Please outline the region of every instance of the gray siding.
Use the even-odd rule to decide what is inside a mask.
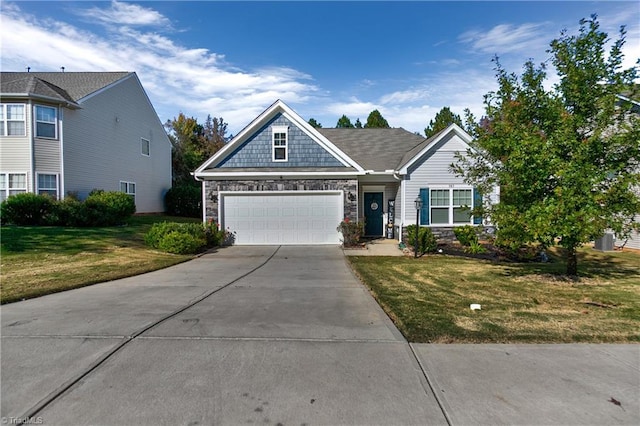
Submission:
[[[163,196],[171,186],[171,146],[163,127],[137,78],[132,76],[82,102],[82,109],[65,111],[64,130],[64,167],[66,191],[74,191],[84,198],[93,188],[119,191],[119,181],[136,182],[136,204],[137,212],[164,212]],[[141,151],[141,138],[149,139],[151,156],[142,156]]]
[[[34,146],[35,168],[36,172],[49,173],[60,173],[60,140],[55,140],[35,139]]]
[[[277,115],[226,158],[218,167],[223,168],[252,168],[275,167],[279,168],[300,167],[344,167],[341,163],[299,128],[294,125],[281,114]],[[284,162],[280,161],[276,162],[272,161],[272,126],[288,126],[288,161]]]

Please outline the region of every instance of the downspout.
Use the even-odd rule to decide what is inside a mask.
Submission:
[[[27,104],[28,106],[28,111],[25,118],[27,124],[29,124],[28,132],[29,130],[30,138],[29,136],[30,144],[30,172],[29,170],[30,177],[27,181],[27,192],[37,193],[36,192],[35,160],[35,121],[33,111],[34,106],[30,99]],[[29,191],[29,182],[31,185],[31,191]]]
[[[206,223],[206,182],[204,179],[200,179],[195,173],[196,172],[192,172],[191,174],[194,178],[197,181],[201,182],[201,193],[202,213],[202,217],[203,223]]]
[[[58,126],[59,131],[60,149],[60,180],[59,185],[60,191],[58,195],[58,199],[64,199],[65,190],[64,165],[64,134],[63,130],[64,114],[64,109],[60,107],[60,114]]]

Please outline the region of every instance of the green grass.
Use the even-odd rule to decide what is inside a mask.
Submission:
[[[164,268],[192,258],[193,256],[182,256],[159,252],[145,246],[144,235],[155,222],[164,221],[199,222],[195,219],[148,215],[150,216],[133,216],[125,226],[93,228],[35,227],[4,226],[0,228],[0,262],[0,303],[7,303],[80,287],[100,282],[112,280]]]
[[[566,267],[555,255],[552,263],[496,263],[488,261],[439,255],[430,255],[418,259],[402,258],[349,257],[352,266],[387,313],[410,342],[465,343],[484,343],[619,342],[640,342],[640,255],[628,252],[601,253],[588,248],[580,251],[579,264],[580,279],[574,280],[560,275]],[[483,308],[479,311],[471,311],[471,303],[479,303]]]

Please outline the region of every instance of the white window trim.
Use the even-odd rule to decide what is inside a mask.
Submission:
[[[127,181],[120,181],[119,184],[119,191],[121,191],[122,193],[121,187],[122,189],[122,184],[126,184],[127,191],[123,192],[134,197],[135,201],[137,186],[135,182]],[[134,186],[134,190],[132,193],[130,190],[132,184]]]
[[[141,155],[146,157],[150,157],[151,151],[151,147],[150,140],[145,138],[141,138]],[[144,153],[144,149],[143,148],[145,143],[145,141],[148,147],[148,153]]]
[[[429,186],[429,227],[453,227],[469,225],[473,225],[473,215],[471,215],[468,222],[460,223],[454,223],[453,218],[454,212],[454,208],[459,207],[453,204],[453,190],[471,190],[471,202],[470,209],[474,209],[473,187],[465,186],[449,185],[451,186]],[[448,206],[433,206],[431,192],[437,190],[448,190],[449,194],[449,202]],[[448,223],[433,223],[433,219],[432,208],[443,208],[448,208]]]
[[[49,190],[55,189],[56,193],[56,199],[60,199],[60,181],[59,174],[55,173],[51,173],[37,172],[36,175],[36,194],[40,194],[40,190],[46,190],[51,191]],[[56,178],[56,187],[54,188],[41,188],[39,184],[39,176],[42,175],[48,175],[55,176]]]
[[[26,131],[27,111],[27,104],[19,103],[2,103],[0,106],[3,110],[3,117],[1,121],[4,122],[4,132],[0,136],[1,137],[25,137],[27,133]],[[7,106],[23,106],[23,116],[24,116],[22,120],[12,120],[8,119],[7,114]],[[23,135],[8,135],[8,122],[23,122]]]
[[[33,131],[34,136],[39,139],[43,139],[54,140],[58,139],[58,116],[59,112],[57,107],[48,105],[40,105],[36,104],[38,105],[34,105],[33,116],[34,127]],[[54,109],[55,113],[54,121],[52,122],[46,121],[42,121],[38,120],[37,115],[37,111],[38,107]],[[38,131],[37,129],[38,123],[53,124],[54,126],[54,137],[42,136],[38,135]]]
[[[29,172],[13,171],[7,172],[0,172],[0,174],[5,176],[6,188],[0,188],[0,191],[4,191],[5,195],[4,199],[8,198],[10,194],[10,190],[24,190],[25,193],[29,191]],[[9,188],[9,175],[25,175],[25,188]]]
[[[289,138],[288,134],[289,126],[272,126],[272,136],[271,140],[272,148],[272,162],[288,162],[288,156]],[[284,133],[285,135],[285,146],[275,146],[275,134],[281,134]],[[276,159],[276,149],[284,149],[285,153],[284,159]]]

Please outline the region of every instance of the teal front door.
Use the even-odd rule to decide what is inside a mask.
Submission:
[[[364,194],[364,203],[365,225],[365,236],[379,236],[383,235],[383,192],[369,193],[368,192]]]

